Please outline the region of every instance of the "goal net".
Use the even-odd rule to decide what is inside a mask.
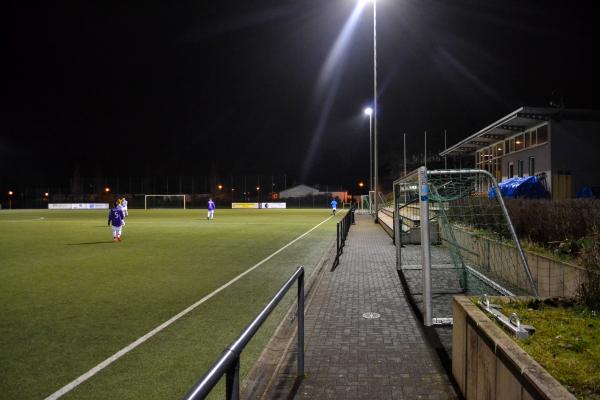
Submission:
[[[146,210],[151,209],[175,209],[179,208],[182,209],[186,209],[186,194],[171,195],[147,194],[144,198],[144,207]]]
[[[368,195],[360,195],[358,201],[357,213],[362,214],[370,214],[371,212],[371,206],[370,199]]]
[[[397,266],[404,284],[422,313],[425,325],[449,322],[452,312],[451,296],[460,293],[470,294],[509,295],[535,295],[537,291],[525,257],[505,207],[497,184],[493,176],[484,170],[430,170],[422,167],[410,174],[394,182],[394,212],[395,241],[397,245]]]

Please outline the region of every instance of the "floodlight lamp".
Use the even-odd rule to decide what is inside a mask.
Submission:
[[[108,193],[110,192],[110,188],[109,187],[105,187],[104,190],[107,194]]]
[[[368,107],[364,109],[364,114],[370,116],[373,114],[373,109],[370,107]]]
[[[257,185],[256,190],[259,191],[260,189],[259,185],[258,187]]]
[[[44,194],[45,197],[48,197],[49,195],[48,191],[47,193],[46,191]]]
[[[8,190],[8,195],[11,196],[12,196],[14,192],[11,190],[9,192]]]
[[[359,181],[358,186],[362,188],[363,186],[364,188],[364,183],[362,182],[360,182]]]
[[[219,184],[218,187],[219,190],[222,190],[223,189],[223,185],[221,184]]]

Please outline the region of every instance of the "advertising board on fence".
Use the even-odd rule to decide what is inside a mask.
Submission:
[[[232,203],[232,209],[254,209],[258,208],[258,203]]]
[[[48,203],[48,209],[76,210],[104,209],[109,209],[109,203]]]
[[[259,208],[266,208],[264,209],[273,208],[282,209],[286,208],[286,203],[284,202],[267,202],[263,203],[259,203]]]
[[[286,208],[286,202],[263,202],[261,203],[232,203],[232,209],[271,209],[269,208],[278,209],[282,209]]]

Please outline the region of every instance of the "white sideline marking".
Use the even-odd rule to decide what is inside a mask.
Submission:
[[[46,398],[45,400],[54,400],[59,398],[69,392],[88,379],[149,339],[159,332],[178,320],[215,295],[240,279],[244,276],[260,266],[273,257],[282,251],[307,235],[332,218],[332,215],[309,230],[259,262],[250,268],[201,299],[143,336],[117,352],[88,371]]]

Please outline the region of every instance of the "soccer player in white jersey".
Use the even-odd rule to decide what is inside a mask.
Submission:
[[[122,203],[123,199],[121,198],[117,198],[117,201],[116,199],[115,204],[116,208],[120,210],[123,215],[123,226],[125,225],[125,221],[124,220],[125,212]]]
[[[123,197],[121,201],[121,204],[123,211],[124,216],[127,217],[128,215],[128,203],[125,197]]]

